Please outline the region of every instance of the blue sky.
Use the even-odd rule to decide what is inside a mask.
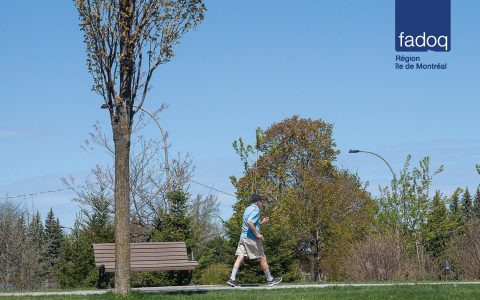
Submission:
[[[170,107],[160,115],[161,124],[169,133],[173,152],[190,153],[196,166],[195,180],[234,193],[227,176],[241,176],[242,166],[231,146],[232,141],[240,136],[253,143],[255,127],[265,128],[295,114],[308,118],[320,118],[334,125],[334,135],[339,151],[337,165],[358,173],[374,193],[391,178],[388,169],[378,158],[366,154],[348,155],[348,149],[357,148],[380,153],[396,171],[400,170],[407,154],[412,154],[415,163],[427,154],[431,157],[432,167],[445,166],[445,171],[434,180],[434,187],[448,194],[458,186],[475,189],[480,181],[474,165],[480,162],[479,118],[480,64],[478,53],[480,46],[479,2],[475,0],[452,0],[452,50],[448,53],[420,53],[423,62],[448,62],[448,71],[395,71],[394,26],[394,0],[277,1],[236,1],[206,0],[208,10],[205,20],[196,31],[187,34],[177,47],[175,60],[157,70],[145,108],[153,111],[166,101]],[[92,80],[85,64],[85,51],[73,1],[30,1],[5,1],[0,12],[1,101],[0,120],[0,193],[12,196],[62,188],[61,177],[71,175],[81,181],[96,163],[105,162],[86,153],[80,148],[96,120],[109,125],[107,113],[99,109],[102,100],[90,90]],[[79,207],[71,201],[72,193],[68,191],[40,196],[19,197],[18,201],[45,214],[51,205],[63,224],[70,225]],[[219,194],[223,217],[229,217],[234,198]],[[143,134],[157,138],[158,131],[152,123]],[[204,188],[192,185],[191,192],[208,193]]]

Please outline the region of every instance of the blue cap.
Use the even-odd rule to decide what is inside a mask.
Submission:
[[[254,193],[251,197],[252,202],[255,203],[259,201],[261,201],[265,200],[265,198],[259,195],[255,194]]]

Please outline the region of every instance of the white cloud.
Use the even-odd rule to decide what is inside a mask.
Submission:
[[[17,138],[29,136],[31,133],[30,131],[22,129],[16,129],[0,128],[0,139]]]

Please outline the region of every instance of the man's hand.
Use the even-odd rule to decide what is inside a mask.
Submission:
[[[269,222],[270,218],[268,217],[264,217],[261,222],[261,225],[263,225]]]
[[[257,232],[256,237],[262,241],[264,241],[264,236],[262,234],[258,233]]]

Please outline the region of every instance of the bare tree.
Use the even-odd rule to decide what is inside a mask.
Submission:
[[[36,242],[30,231],[32,224],[27,224],[30,220],[29,214],[27,210],[22,208],[17,204],[8,201],[0,203],[0,290],[4,290],[13,288],[22,289],[28,289],[39,288],[43,272],[45,265],[41,263],[44,256],[44,246]]]
[[[463,278],[461,279],[470,279],[477,280],[480,276],[480,223],[477,221],[473,221],[466,224],[463,232],[454,237],[452,241],[451,241],[447,250],[447,256],[455,268],[455,271],[459,273]]]
[[[19,230],[18,221],[22,216],[22,211],[16,206],[9,202],[0,204],[0,288],[4,290],[8,288],[9,284],[12,284],[15,280],[15,270],[17,265],[20,265],[21,257],[20,249],[22,248],[22,242],[18,237],[23,236],[23,228]]]
[[[197,254],[205,248],[207,243],[217,236],[221,236],[221,226],[214,220],[218,220],[219,208],[219,203],[217,197],[211,194],[205,195],[207,196],[198,195],[189,201],[188,206],[188,213],[192,220],[192,229],[193,235],[197,237],[198,241],[192,248],[192,252]]]
[[[395,235],[383,234],[385,235],[372,235],[368,237],[363,241],[357,243],[353,248],[350,255],[346,269],[351,279],[363,281],[380,281],[387,280],[402,279],[404,271],[402,270],[408,263],[407,249],[405,247],[404,242]]]
[[[174,56],[173,46],[178,43],[181,36],[203,20],[206,7],[201,0],[75,0],[80,19],[80,26],[84,34],[87,56],[87,67],[93,78],[93,90],[103,98],[105,107],[109,111],[114,141],[115,165],[115,185],[114,192],[115,204],[116,256],[115,285],[117,294],[128,295],[130,288],[129,226],[130,158],[130,142],[134,115],[141,109],[149,89],[153,73],[159,65],[167,62]]]
[[[167,179],[163,176],[164,164],[160,154],[161,153],[158,140],[154,139],[146,139],[141,135],[133,135],[132,140],[132,151],[130,163],[130,197],[131,201],[130,212],[130,236],[132,240],[138,242],[149,241],[153,236],[154,231],[159,228],[162,219],[169,209],[167,198]],[[76,192],[74,200],[80,204],[83,213],[87,215],[95,205],[97,201],[107,201],[110,213],[114,214],[114,192],[115,178],[113,168],[108,165],[96,165],[90,175],[82,185],[82,188],[78,188],[74,178],[63,178],[64,184]],[[171,160],[172,177],[170,176],[171,185],[176,189],[188,191],[188,184],[194,172],[194,166],[188,154],[184,156],[179,154]],[[101,123],[97,123],[82,147],[93,156],[97,156],[97,150],[102,150],[113,157],[112,142],[105,134]],[[146,124],[141,116],[134,126],[136,130],[141,130]]]

